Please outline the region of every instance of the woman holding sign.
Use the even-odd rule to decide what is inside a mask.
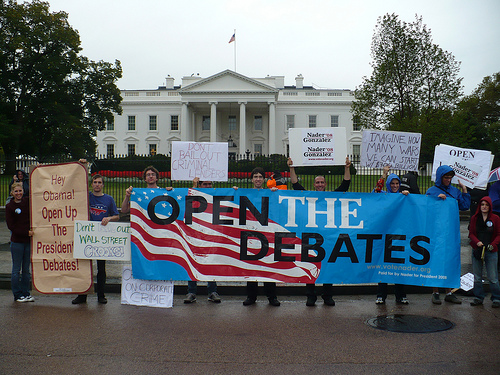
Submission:
[[[386,165],[383,170],[382,177],[378,180],[376,188],[372,192],[380,193],[384,191],[382,190],[384,182],[387,176],[386,187],[388,193],[399,193],[400,187],[400,178],[395,174],[391,174],[387,177],[390,167],[389,165]],[[395,284],[395,296],[397,304],[409,304],[404,288],[404,284]],[[387,297],[388,291],[388,287],[387,283],[379,283],[378,286],[376,304],[384,304]],[[410,191],[404,190],[400,192],[404,195],[408,195]]]
[[[31,275],[30,272],[30,237],[32,234],[30,230],[29,201],[29,197],[23,197],[24,191],[22,182],[14,182],[11,187],[11,194],[13,198],[6,206],[5,210],[7,226],[11,233],[11,241],[10,245],[13,265],[12,264],[11,282],[11,286],[15,302],[34,302],[34,298],[30,294]]]

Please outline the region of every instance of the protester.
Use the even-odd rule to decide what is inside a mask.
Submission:
[[[462,191],[451,185],[451,181],[455,173],[451,167],[447,165],[442,165],[437,168],[436,175],[435,185],[431,187],[427,190],[426,195],[439,197],[444,200],[449,197],[457,200],[458,204],[459,210],[465,211],[469,209],[471,200],[470,194],[467,193],[467,189],[459,180],[459,186]],[[462,302],[452,293],[451,288],[446,288],[446,292],[445,301],[450,303],[461,304]],[[441,304],[439,292],[439,288],[433,288],[432,303],[437,304]],[[452,249],[450,250],[454,251],[457,249]]]
[[[420,190],[418,184],[418,172],[414,171],[408,171],[407,173],[400,177],[400,192],[405,191],[409,191],[410,194],[420,194]]]
[[[160,177],[159,172],[155,167],[151,166],[147,166],[143,171],[143,180],[147,183],[147,188],[154,189],[158,188],[157,183]],[[121,206],[121,213],[126,214],[130,212],[130,197],[132,193],[133,187],[129,186],[126,190],[126,194]],[[168,191],[172,188],[167,188]]]
[[[102,226],[106,226],[111,221],[119,221],[119,215],[115,201],[111,196],[103,193],[104,183],[103,177],[97,174],[92,177],[92,192],[89,193],[89,213],[91,221],[100,221]],[[106,280],[106,269],[105,260],[97,260],[97,279],[96,290],[98,298],[98,303],[105,304],[107,303],[104,292]],[[72,304],[79,304],[86,303],[88,295],[82,294],[72,300]]]
[[[276,282],[264,282],[264,291],[268,299],[270,305],[275,306],[280,306],[280,302],[277,298],[276,291]],[[265,173],[263,169],[259,167],[255,167],[252,171],[250,175],[253,188],[258,190],[263,189],[264,179]],[[253,304],[256,302],[258,293],[258,282],[247,282],[247,297],[243,304],[244,306],[248,306]],[[277,188],[273,188],[274,191]]]
[[[10,194],[14,197],[10,201],[6,206],[5,211],[7,226],[11,232],[10,245],[12,260],[11,287],[15,302],[34,302],[34,298],[30,294],[31,279],[30,268],[30,236],[32,236],[30,229],[30,212],[29,197],[23,196],[24,192],[22,182],[14,182],[11,186]]]
[[[492,211],[498,216],[500,216],[500,181],[496,181],[490,186],[488,195],[491,199],[492,203]]]
[[[372,192],[380,193],[383,192],[382,188],[385,180],[387,191],[389,193],[400,193],[406,196],[410,193],[407,189],[400,192],[400,181],[399,177],[395,174],[391,174],[387,177],[390,167],[391,166],[387,165],[383,169],[383,173],[381,177],[378,181],[376,188]],[[404,284],[395,284],[395,294],[396,304],[402,304],[406,305],[409,304],[405,291]],[[378,283],[376,304],[385,304],[386,299],[388,294],[388,283]],[[416,187],[411,187],[414,189]],[[418,185],[417,188],[418,191]]]
[[[475,214],[471,217],[469,228],[469,233],[470,243],[473,249],[472,263],[473,267],[474,281],[473,293],[475,297],[471,304],[473,306],[482,305],[485,295],[482,281],[483,269],[483,261],[484,261],[493,302],[492,307],[496,308],[500,307],[500,290],[498,278],[498,246],[500,243],[500,218],[492,213],[492,202],[490,197],[483,197],[480,202]]]
[[[208,281],[207,284],[208,301],[216,303],[220,303],[221,299],[217,291],[217,285],[215,281]],[[185,304],[196,302],[197,286],[197,281],[190,280],[192,281],[188,281],[188,293],[184,301]],[[200,181],[198,176],[193,179],[193,188],[212,188],[212,181]]]
[[[13,184],[17,182],[21,183],[23,188],[24,193],[23,194],[24,197],[29,197],[29,177],[27,173],[22,170],[18,169],[15,173],[10,183],[9,184],[9,191],[10,193]],[[7,203],[8,203],[12,196],[13,195],[9,195],[9,200],[8,198]]]
[[[351,164],[348,157],[346,157],[344,172],[344,177],[342,183],[334,190],[340,192],[345,192],[349,190],[351,176],[350,175],[350,168]],[[306,190],[298,181],[298,178],[296,174],[292,159],[288,157],[287,163],[290,169],[290,177],[292,184],[293,190]],[[323,291],[322,298],[325,304],[329,306],[334,306],[335,302],[333,299],[333,285],[328,283],[323,285]],[[314,283],[306,284],[306,295],[307,297],[306,306],[314,306],[317,300],[317,296]],[[315,191],[325,191],[327,184],[324,176],[316,176],[314,180],[314,185]]]

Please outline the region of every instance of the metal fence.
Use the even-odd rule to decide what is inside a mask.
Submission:
[[[100,155],[89,161],[89,182],[90,174],[99,173],[105,177],[105,192],[113,197],[119,207],[123,199],[125,191],[128,186],[145,187],[142,177],[142,170],[147,166],[152,165],[160,171],[159,187],[192,187],[192,181],[174,181],[170,179],[170,157],[166,155],[135,155],[131,156],[116,156],[110,159]],[[252,187],[249,177],[249,172],[258,165],[266,171],[266,178],[274,171],[282,171],[285,177],[289,176],[289,170],[286,163],[287,157],[283,155],[272,155],[268,156],[245,154],[247,155],[237,155],[231,154],[229,160],[229,180],[225,182],[213,182],[213,186],[217,188],[237,186],[241,188],[248,188]],[[302,185],[309,190],[313,190],[314,178],[318,175],[324,175],[327,183],[327,190],[334,190],[343,181],[344,169],[343,165],[333,167],[297,167],[296,172]],[[375,186],[382,173],[381,169],[368,168],[359,166],[359,157],[351,156],[352,163],[350,192],[371,192]],[[5,206],[9,194],[9,185],[12,181],[12,174],[4,173],[0,177],[0,206]],[[418,184],[422,194],[433,184],[430,179],[430,168],[428,167],[418,175]],[[16,168],[29,172],[29,166],[38,163],[37,159],[25,157],[19,157],[14,161],[10,160],[11,164],[15,161]],[[53,164],[67,162],[72,160],[61,158],[43,162],[46,164]],[[0,170],[4,171],[9,160],[0,160]],[[392,170],[390,172],[401,176],[406,171]],[[288,178],[288,189],[292,188]]]

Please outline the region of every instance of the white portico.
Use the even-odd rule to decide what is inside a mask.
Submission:
[[[230,70],[226,70],[207,78],[194,75],[183,77],[181,86],[174,86],[174,78],[166,77],[166,85],[154,90],[123,90],[122,115],[115,115],[114,122],[107,125],[106,129],[97,133],[98,153],[107,155],[138,154],[168,154],[171,150],[171,141],[228,142],[230,154],[286,154],[289,146],[287,130],[291,127],[345,127],[349,143],[348,151],[355,154],[361,142],[361,132],[353,122],[350,109],[354,96],[351,90],[316,89],[311,86],[304,86],[302,75],[297,75],[294,86],[285,86],[284,76],[268,76],[264,78],[250,78]]]

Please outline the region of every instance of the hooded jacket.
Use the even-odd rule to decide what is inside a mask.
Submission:
[[[436,175],[436,179],[435,186],[430,187],[427,191],[425,195],[434,196],[439,196],[440,194],[444,194],[448,197],[451,197],[457,200],[459,209],[462,211],[465,211],[469,209],[471,201],[470,193],[462,193],[459,189],[451,185],[445,186],[442,181],[443,176],[448,173],[454,171],[451,167],[447,165],[442,165],[437,168]]]
[[[490,197],[486,196],[481,199],[478,206],[475,214],[471,218],[469,226],[469,231],[470,245],[475,249],[478,247],[477,244],[480,241],[486,245],[491,244],[493,248],[492,252],[498,252],[498,246],[500,243],[500,219],[497,215],[493,214],[492,207],[492,202]],[[489,209],[487,218],[484,225],[482,221],[481,202],[486,201],[489,205]],[[479,238],[479,230],[488,231],[488,237],[491,233],[491,240],[487,243]],[[480,226],[484,226],[481,230]]]
[[[386,182],[386,188],[388,193],[393,193],[391,189],[391,188],[390,184],[392,180],[397,179],[401,185],[401,181],[399,177],[395,174],[392,173],[387,177]],[[380,181],[384,179],[382,178],[378,181],[377,186],[378,187],[381,189],[381,184],[384,183]],[[386,192],[382,190],[378,191],[376,187],[372,192],[377,192],[379,192],[377,193]],[[396,191],[399,192],[399,191],[400,190]]]

